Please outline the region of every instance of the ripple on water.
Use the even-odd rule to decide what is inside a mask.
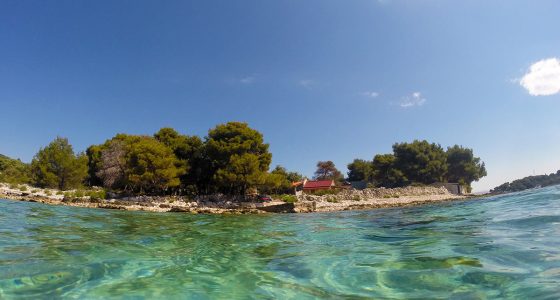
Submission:
[[[234,299],[258,298],[262,299],[373,298],[468,299],[509,298],[526,299],[559,299],[560,291],[560,187],[543,189],[479,200],[395,209],[299,215],[227,216],[142,213],[83,209],[70,207],[47,206],[35,203],[0,201],[0,298],[106,298],[118,295],[136,299],[157,298]]]

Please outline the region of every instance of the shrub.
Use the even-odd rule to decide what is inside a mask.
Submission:
[[[106,191],[104,190],[98,190],[96,191],[92,191],[89,193],[90,199],[91,200],[97,200],[106,199]]]
[[[280,198],[283,201],[287,203],[294,203],[298,201],[297,197],[294,195],[281,195]]]
[[[79,198],[83,198],[85,195],[84,191],[80,190],[74,192],[74,197]]]
[[[9,188],[10,186],[10,189],[17,189],[20,187],[18,185],[14,184],[10,184]]]
[[[19,190],[23,192],[28,190],[27,186],[21,186],[20,185]]]
[[[39,193],[39,190],[38,189],[34,189],[33,188],[32,193],[37,194],[35,193]]]
[[[352,198],[353,201],[360,201],[361,199],[359,195],[354,195]]]
[[[60,191],[57,191],[56,195],[64,195],[64,192]]]
[[[326,201],[332,203],[338,203],[338,199],[337,201],[336,197],[330,196],[326,198]]]
[[[46,196],[51,196],[52,194],[53,193],[49,190],[46,190],[45,193]]]

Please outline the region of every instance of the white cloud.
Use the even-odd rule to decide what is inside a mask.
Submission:
[[[417,106],[421,106],[426,103],[426,98],[423,97],[420,92],[415,92],[410,95],[406,96],[402,98],[399,104],[399,106],[403,108],[407,108]]]
[[[537,96],[544,96],[556,94],[560,92],[560,59],[556,58],[550,58],[541,60],[531,65],[528,71],[519,82],[521,86],[525,88],[529,93],[530,95]]]
[[[315,85],[315,81],[310,79],[303,79],[298,82],[299,85],[305,88],[310,88]]]
[[[241,78],[239,81],[240,83],[245,84],[250,84],[254,83],[256,78],[253,76],[249,76],[247,77]]]
[[[379,92],[371,91],[365,91],[367,92],[363,92],[362,95],[369,98],[377,98],[380,94]]]

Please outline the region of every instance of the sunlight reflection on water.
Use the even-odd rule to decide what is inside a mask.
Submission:
[[[314,214],[252,215],[232,216],[146,213],[87,209],[0,200],[0,298],[103,298],[107,297],[224,299],[245,298],[307,299],[322,298],[451,298],[464,299],[507,298],[560,298],[560,187],[542,189],[485,199],[408,208]]]

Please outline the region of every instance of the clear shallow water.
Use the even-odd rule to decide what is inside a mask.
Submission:
[[[409,208],[317,214],[251,216],[229,216],[145,213],[87,209],[0,200],[0,298],[116,298],[139,299],[143,298],[236,299],[311,299],[320,298],[435,299],[560,299],[560,186],[475,201],[449,203]]]

